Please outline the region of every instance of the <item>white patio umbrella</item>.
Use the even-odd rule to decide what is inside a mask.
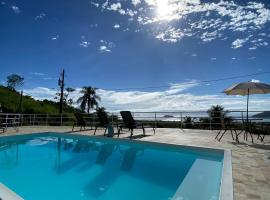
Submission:
[[[224,90],[224,94],[225,93],[228,95],[240,95],[244,96],[247,95],[247,123],[248,121],[248,115],[249,99],[249,95],[254,94],[265,94],[270,93],[270,85],[268,84],[263,83],[259,82],[243,82],[232,86],[227,89]]]

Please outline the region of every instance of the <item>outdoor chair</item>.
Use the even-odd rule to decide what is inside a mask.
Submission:
[[[79,126],[80,128],[80,132],[84,127],[84,131],[85,129],[87,125],[87,124],[84,118],[83,119],[83,115],[80,113],[74,113],[74,115],[76,119],[76,122],[75,120],[73,126],[72,131],[74,130],[75,126]]]
[[[224,114],[221,114],[220,117],[220,123],[221,127],[219,132],[218,133],[215,138],[216,139],[220,142],[224,135],[224,134],[229,131],[231,135],[233,140],[236,140],[237,143],[239,143],[237,132],[235,127],[233,123],[232,122],[228,122],[226,123],[225,121]],[[235,133],[235,137],[234,138],[233,132]]]
[[[131,132],[130,137],[131,139],[133,135],[133,130],[136,129],[141,129],[143,130],[143,134],[145,137],[145,130],[146,126],[145,125],[141,123],[137,123],[134,119],[130,111],[121,111],[120,113],[122,117],[123,121],[123,124],[120,124],[118,128],[118,138],[120,133],[120,132],[123,128],[127,128]],[[153,128],[154,133],[155,135],[155,128],[154,126],[150,127]]]
[[[265,124],[258,124],[255,123],[251,124],[251,132],[256,135],[257,135],[257,138],[259,141],[260,139],[262,143],[263,142],[265,138],[265,136],[270,134],[270,126]]]
[[[108,128],[108,125],[110,125],[110,121],[109,121],[107,113],[104,111],[99,111],[101,112],[97,112],[98,120],[99,118],[99,123],[95,125],[95,129],[94,134],[94,136],[98,127],[105,128],[104,135],[104,137]]]

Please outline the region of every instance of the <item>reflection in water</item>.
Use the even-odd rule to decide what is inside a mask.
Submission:
[[[107,191],[109,190],[111,186],[115,183],[116,179],[119,178],[120,171],[119,170],[119,166],[116,162],[116,164],[106,167],[108,168],[103,168],[102,172],[98,174],[95,178],[90,181],[85,188],[85,191],[90,195],[96,198],[102,195]],[[98,155],[96,163],[99,164],[104,165],[106,160],[112,155],[113,151],[118,149],[120,151],[115,151],[117,155],[123,155],[122,164],[121,162],[120,169],[126,172],[130,172],[135,162],[136,158],[138,155],[142,155],[143,151],[143,149],[139,148],[129,148],[123,151],[119,148],[115,148],[115,145],[111,144],[104,144],[101,149]],[[121,159],[116,159],[119,160]]]
[[[0,167],[3,168],[12,168],[18,165],[18,158],[19,150],[18,145],[17,143],[9,142],[7,143],[1,143],[0,146]]]
[[[128,172],[130,172],[132,170],[135,160],[135,159],[138,155],[142,155],[144,151],[143,149],[137,148],[130,148],[126,150],[125,149],[123,160],[121,166],[121,170]]]
[[[101,150],[100,150],[98,155],[97,158],[96,163],[102,165],[104,165],[107,159],[110,157],[113,152],[115,148],[115,145],[113,144],[108,144],[110,143],[102,145]]]

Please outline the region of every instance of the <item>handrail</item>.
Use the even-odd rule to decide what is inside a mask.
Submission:
[[[204,126],[209,128],[210,130],[216,127],[220,124],[220,111],[212,111],[209,115],[209,112],[200,110],[201,111],[168,111],[152,112],[148,111],[144,112],[131,112],[135,120],[152,123],[156,126],[162,126],[166,124],[172,126],[177,126],[180,128],[184,128],[188,124],[195,124]],[[73,125],[75,119],[72,113],[54,114],[43,113],[39,114],[29,114],[7,113],[0,113],[0,120],[2,124],[6,123],[7,124],[10,120],[14,120],[22,126],[32,126],[37,125],[54,126]],[[246,111],[242,110],[241,111],[231,110],[227,110],[229,111],[224,111],[231,120],[235,120],[244,121],[245,119]],[[120,113],[112,112],[108,114],[113,125],[121,121]],[[94,113],[89,114],[83,114],[84,118],[88,120],[93,124],[98,123],[97,115]],[[259,113],[264,111],[252,111],[251,109],[250,113]],[[187,118],[190,117],[190,119]],[[252,117],[249,118],[252,119]]]

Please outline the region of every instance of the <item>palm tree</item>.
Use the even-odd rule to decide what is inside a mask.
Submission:
[[[221,122],[221,117],[223,114],[224,120],[229,120],[229,117],[227,117],[228,111],[225,110],[223,106],[219,105],[214,105],[206,112],[208,112],[209,118],[210,118],[212,123],[213,123],[212,127],[219,127],[219,126]]]
[[[77,103],[80,103],[80,108],[85,111],[87,107],[87,113],[89,114],[91,108],[92,110],[95,106],[96,108],[98,107],[98,103],[101,99],[96,93],[97,88],[94,88],[90,86],[86,86],[82,88],[80,92],[81,94],[82,92],[83,96],[79,97],[77,101]]]

